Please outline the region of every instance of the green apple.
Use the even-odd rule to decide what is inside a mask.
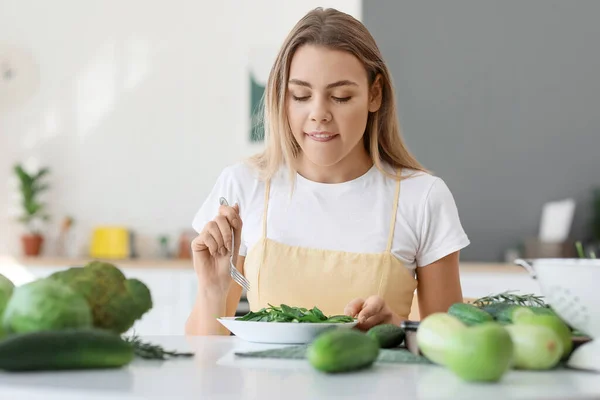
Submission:
[[[445,350],[445,366],[460,378],[466,381],[485,382],[498,382],[512,366],[514,346],[510,334],[504,326],[496,322],[485,322],[454,333],[448,338],[449,342]]]
[[[545,370],[550,369],[557,365],[561,358],[563,353],[563,345],[561,339],[555,331],[548,327],[542,325],[524,324],[507,325],[506,327],[514,344],[514,354],[513,367],[517,369],[538,370]]]

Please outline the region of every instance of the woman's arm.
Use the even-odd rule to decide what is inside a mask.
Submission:
[[[234,316],[240,300],[243,288],[232,279],[230,285],[226,298],[215,298],[199,287],[194,306],[186,322],[185,329],[185,335],[192,335],[201,336],[210,335],[228,335],[231,333],[225,327],[216,320],[217,317],[226,316]],[[239,256],[237,262],[237,268],[243,275],[245,257]]]
[[[429,315],[436,312],[446,312],[451,305],[458,302],[463,302],[462,290],[459,275],[459,251],[447,255],[441,259],[426,266],[418,266],[417,271],[418,286],[417,289],[420,319],[423,319]]]

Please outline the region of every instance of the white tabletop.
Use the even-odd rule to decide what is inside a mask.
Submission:
[[[600,398],[600,374],[567,370],[544,372],[509,371],[498,384],[476,384],[463,382],[442,367],[430,365],[406,365],[378,363],[368,370],[340,375],[327,375],[314,370],[306,360],[286,360],[243,358],[235,357],[234,351],[257,350],[282,346],[250,344],[233,337],[208,337],[159,336],[142,338],[143,340],[162,345],[167,349],[196,352],[194,359],[174,359],[166,361],[136,360],[125,368],[116,370],[39,373],[0,373],[0,399],[90,400],[97,399],[212,399],[283,399],[287,400],[302,399],[352,398],[361,399],[475,399],[479,400],[540,398],[547,399]]]

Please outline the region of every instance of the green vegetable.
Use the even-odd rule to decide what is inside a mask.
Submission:
[[[392,324],[381,324],[375,326],[368,330],[367,334],[377,341],[380,348],[392,348],[397,347],[404,341],[405,337],[405,331],[400,327],[396,325]]]
[[[90,308],[84,298],[69,287],[58,282],[40,279],[15,288],[4,312],[3,321],[4,328],[7,333],[21,333],[48,330],[92,327],[92,317]]]
[[[447,368],[463,380],[471,382],[497,382],[510,369],[513,357],[514,346],[510,335],[505,327],[495,322],[487,322],[457,331],[447,337],[444,361]]]
[[[369,336],[364,333],[354,329],[333,329],[324,332],[315,339],[308,347],[306,356],[311,365],[318,370],[329,373],[335,373],[352,371],[366,368],[372,365],[376,360],[379,354],[379,344]]]
[[[552,315],[558,317],[556,313],[552,308],[548,307],[528,307],[534,314],[539,315]]]
[[[446,313],[438,312],[430,315],[420,322],[416,335],[417,345],[424,356],[434,363],[441,365],[445,365],[445,358],[449,342],[449,337],[454,334],[467,328],[465,324],[455,317]]]
[[[144,283],[139,280],[134,278],[130,278],[125,281],[126,287],[128,292],[130,293],[133,300],[133,313],[140,318],[148,311],[152,308],[152,300],[151,293],[149,289]]]
[[[501,323],[510,323],[511,321],[510,317],[513,309],[518,306],[514,304],[508,303],[494,303],[481,307],[482,310],[488,313],[493,316],[495,320]]]
[[[0,273],[0,316],[1,316],[14,290],[14,284],[7,278]]]
[[[471,304],[465,303],[456,303],[448,308],[448,314],[453,316],[457,318],[466,325],[470,326],[482,323],[487,322],[493,321],[494,317],[487,312]]]
[[[543,315],[557,315],[551,307],[545,303],[542,296],[531,294],[520,295],[507,292],[504,292],[499,294],[483,297],[477,300],[472,304],[491,314],[497,322],[505,324],[512,323],[512,314],[515,309],[521,307],[528,307],[534,314]]]
[[[118,335],[108,331],[93,329],[67,329],[11,335],[0,343],[0,369],[8,371],[31,371],[112,368],[122,367],[132,361],[134,355],[133,346],[125,341]]]
[[[545,326],[537,325],[514,324],[506,327],[510,335],[514,345],[513,359],[513,367],[517,369],[538,370],[546,370],[552,368],[557,365],[561,358],[563,351],[563,347],[562,342],[557,334],[551,329]]]
[[[2,317],[7,304],[14,290],[14,285],[9,279],[4,276],[0,274],[0,339],[5,335],[2,324]]]
[[[256,312],[250,312],[243,316],[236,318],[236,320],[244,321],[267,322],[283,322],[306,323],[345,323],[354,322],[354,318],[343,315],[325,316],[319,308],[315,307],[309,310],[305,308],[295,307],[291,307],[281,303],[280,307],[269,305],[269,307],[263,308]]]
[[[127,279],[124,275],[115,265],[108,263],[93,261],[82,267],[73,267],[50,275],[47,279],[60,282],[68,285],[75,291],[84,297],[92,310],[93,318],[93,326],[110,330],[116,333],[123,333],[130,329],[137,320],[153,307],[152,297],[148,288],[141,281],[134,279]]]
[[[508,303],[496,303],[486,306],[482,307],[481,309],[489,313],[493,316],[495,320],[501,323],[512,323],[512,315],[514,310],[518,308],[526,308],[532,311],[533,313],[541,315],[556,315],[554,311],[550,307],[532,306],[520,306],[516,304]]]
[[[524,324],[544,326],[553,330],[559,337],[562,343],[562,357],[563,359],[569,356],[573,348],[572,334],[570,329],[566,323],[556,315],[542,315],[531,312],[515,311],[515,314],[513,322],[516,324]]]

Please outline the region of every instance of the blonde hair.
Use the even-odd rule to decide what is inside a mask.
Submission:
[[[378,111],[369,113],[363,141],[365,148],[378,169],[385,174],[395,179],[400,179],[396,174],[392,174],[385,170],[382,162],[386,162],[395,169],[404,168],[427,172],[424,168],[408,150],[402,137],[400,125],[396,113],[396,103],[391,76],[374,39],[364,25],[352,16],[334,9],[317,8],[304,15],[287,36],[278,54],[270,72],[263,99],[263,117],[266,147],[263,152],[252,157],[250,161],[259,171],[262,179],[271,179],[283,164],[287,164],[292,179],[296,172],[292,161],[301,150],[291,131],[286,114],[286,91],[292,57],[300,46],[311,44],[349,52],[359,59],[366,68],[370,86],[380,76],[382,87],[382,101]]]

